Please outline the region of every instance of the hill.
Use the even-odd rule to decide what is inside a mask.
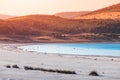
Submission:
[[[0,21],[0,41],[9,41],[26,42],[60,42],[58,41],[67,42],[71,42],[88,41],[120,41],[120,19],[113,19],[115,20],[109,19],[104,20],[102,19],[91,19],[87,20],[83,19],[79,20],[67,19],[52,15],[27,15],[29,16],[24,16],[12,18],[5,20]]]
[[[66,12],[56,13],[55,16],[59,16],[60,17],[70,19],[74,19],[74,17],[78,16],[92,12],[90,11],[82,11],[80,12]]]
[[[118,4],[116,4],[105,8],[94,11],[90,13],[84,15],[80,15],[74,18],[77,19],[119,19],[120,17],[120,3]]]
[[[6,15],[0,14],[0,19],[7,19],[15,17],[15,16]]]

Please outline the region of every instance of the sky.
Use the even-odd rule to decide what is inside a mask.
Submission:
[[[65,12],[80,11],[92,11],[105,7],[115,4],[120,3],[120,0],[0,0],[0,14],[15,15],[21,16],[22,15],[37,14],[53,14],[61,12]]]

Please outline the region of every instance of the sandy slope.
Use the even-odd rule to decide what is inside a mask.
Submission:
[[[51,54],[41,53],[29,52],[18,50],[14,47],[16,46],[25,45],[23,44],[2,44],[1,42],[0,47],[0,80],[120,80],[120,58],[110,57],[101,57],[83,56],[77,56],[67,55]],[[23,66],[27,66],[25,65],[36,67],[46,68],[49,69],[56,69],[69,70],[73,70],[77,72],[77,75],[67,74],[52,73],[48,72],[36,71],[25,71],[23,68]],[[20,66],[20,69],[12,69],[14,68],[8,69],[3,66],[7,64],[11,64],[9,65],[16,64]],[[93,70],[96,70],[101,76],[98,77],[88,76],[89,72]],[[114,59],[113,61],[111,60]],[[26,45],[28,45],[27,43]],[[104,71],[104,75],[103,73]]]

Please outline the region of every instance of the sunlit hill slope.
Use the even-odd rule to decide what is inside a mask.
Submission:
[[[102,9],[97,10],[87,14],[80,16],[82,15],[80,15],[74,18],[79,19],[119,19],[120,17],[120,3],[118,4],[116,4]]]

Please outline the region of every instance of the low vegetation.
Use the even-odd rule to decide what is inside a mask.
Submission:
[[[99,76],[99,74],[95,71],[91,71],[89,74],[89,76]]]
[[[65,74],[78,74],[74,71],[69,70],[65,70],[53,69],[49,69],[36,67],[26,66],[24,66],[24,70],[33,70],[38,71],[51,72]],[[20,69],[20,67],[16,64],[14,65],[10,66],[12,65],[5,65],[6,68],[13,68]]]
[[[41,68],[36,68],[28,66],[24,66],[24,69],[27,70],[34,70],[47,72],[53,72],[65,74],[76,74],[76,72],[75,71],[63,70],[54,69],[56,70],[53,69],[49,69]]]
[[[15,65],[5,65],[6,68],[14,68],[19,69],[19,67],[16,63]]]
[[[16,65],[11,66],[14,68],[20,69],[19,68],[19,66],[15,64]]]
[[[14,68],[19,69],[30,70],[37,71],[50,72],[56,73],[67,74],[78,74],[74,71],[70,70],[66,70],[54,69],[49,69],[37,67],[27,66],[23,66],[25,67],[21,68],[16,64],[14,65],[4,65],[4,67],[9,68]],[[89,74],[89,76],[100,76],[97,71],[91,71]],[[103,71],[102,74],[105,74]],[[95,58],[95,60],[96,60],[96,59]],[[80,70],[80,72],[81,72],[81,71]]]
[[[11,66],[9,65],[5,65],[6,68],[11,68]]]

